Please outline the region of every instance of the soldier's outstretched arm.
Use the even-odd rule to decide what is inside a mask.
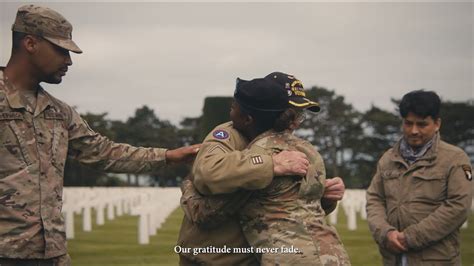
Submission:
[[[176,149],[171,150],[167,150],[165,153],[166,161],[168,163],[190,163],[195,157],[200,148],[201,144],[193,144],[195,145],[181,147]]]
[[[128,144],[116,143],[101,135],[92,130],[87,123],[80,116],[75,110],[69,108],[69,115],[67,132],[57,133],[65,135],[62,137],[69,141],[68,150],[65,145],[57,145],[57,149],[53,146],[53,152],[62,153],[65,158],[67,153],[73,158],[86,165],[94,168],[110,172],[124,172],[133,173],[150,172],[166,164],[167,161],[172,162],[182,162],[194,156],[198,152],[199,145],[179,148],[175,150],[169,150],[162,148],[153,148],[135,147]]]

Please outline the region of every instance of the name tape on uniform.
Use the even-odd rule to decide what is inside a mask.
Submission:
[[[23,117],[21,113],[17,112],[1,112],[0,115],[0,120],[23,120]]]

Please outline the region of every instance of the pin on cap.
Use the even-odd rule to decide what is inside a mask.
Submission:
[[[281,112],[291,107],[308,110],[312,112],[320,112],[320,107],[318,103],[307,98],[302,83],[297,79],[294,76],[280,72],[274,72],[262,78],[250,80],[237,79],[236,89],[234,93],[234,99],[242,106],[247,109],[251,110],[267,112]]]
[[[287,90],[288,96],[288,102],[291,106],[306,109],[312,112],[320,112],[320,107],[318,103],[307,98],[301,81],[297,79],[292,75],[280,72],[274,72],[267,75],[264,79],[269,79],[274,81],[282,85]]]

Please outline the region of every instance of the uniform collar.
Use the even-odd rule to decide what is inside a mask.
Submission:
[[[5,96],[10,107],[14,109],[23,109],[27,110],[27,102],[25,98],[21,96],[19,92],[12,84],[8,82],[8,80],[4,75],[4,68],[3,66],[0,70],[0,84],[3,88],[5,92]]]
[[[7,78],[4,75],[4,66],[0,70],[0,86],[4,88],[6,98],[10,107],[14,109],[24,109],[31,113],[34,113],[35,116],[39,114],[45,110],[49,105],[52,105],[50,98],[46,91],[39,85],[38,86],[37,99],[37,103],[36,110],[32,110],[32,109],[28,104],[27,100],[13,84],[9,83]]]
[[[270,130],[264,132],[260,134],[251,141],[248,145],[249,146],[250,146],[255,143],[261,139],[262,139],[268,136],[275,134],[275,130],[274,132],[271,128]]]
[[[52,106],[52,102],[50,97],[48,93],[40,86],[39,87],[37,97],[37,104],[35,112],[34,116],[35,115],[36,116],[43,112],[43,111],[47,109],[48,106]]]

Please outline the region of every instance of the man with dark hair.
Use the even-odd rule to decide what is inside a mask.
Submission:
[[[13,31],[12,32],[12,54],[15,54],[18,50],[19,52],[19,46],[20,48],[21,41],[27,34],[19,32]]]
[[[383,257],[384,265],[461,265],[459,234],[459,229],[466,219],[472,200],[471,182],[472,178],[470,160],[464,151],[441,140],[439,134],[441,120],[439,116],[441,101],[437,94],[431,91],[417,90],[404,95],[399,105],[400,114],[403,120],[402,125],[403,137],[379,159],[376,173],[367,191],[367,210],[369,227]]]
[[[81,49],[72,41],[72,26],[62,15],[48,8],[32,5],[27,5],[19,8],[12,30],[13,47],[10,59],[6,67],[0,69],[0,265],[70,265],[70,259],[67,253],[64,220],[61,214],[64,171],[64,164],[68,155],[82,163],[94,168],[112,172],[129,172],[133,173],[148,172],[169,163],[186,161],[195,155],[199,147],[198,145],[169,150],[158,148],[145,148],[115,143],[93,131],[73,108],[52,96],[40,86],[41,82],[59,84],[72,62],[69,52],[82,53]]]
[[[435,92],[431,91],[417,90],[409,93],[405,95],[400,103],[399,109],[400,115],[404,118],[408,116],[409,112],[412,112],[417,115],[422,117],[426,117],[431,116],[436,121],[439,117],[441,102],[439,96]]]
[[[40,86],[41,82],[60,84],[72,62],[69,52],[83,53],[72,39],[72,25],[59,13],[51,9],[34,5],[26,5],[19,8],[12,29],[12,54],[6,68],[0,68],[0,265],[70,265],[70,259],[67,254],[64,221],[61,214],[64,165],[67,156],[72,158],[88,166],[110,172],[130,172],[134,173],[149,172],[168,163],[186,162],[195,156],[200,144],[171,150],[160,148],[145,148],[115,143],[93,131],[73,108],[52,96]],[[307,160],[304,155],[293,152],[287,152],[268,157],[265,170],[286,173],[305,173],[307,169]]]

